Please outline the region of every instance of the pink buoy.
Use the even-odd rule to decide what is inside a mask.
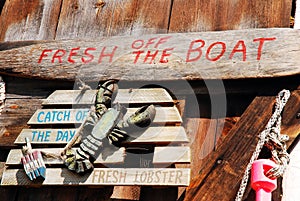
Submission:
[[[271,160],[267,159],[259,159],[254,162],[252,166],[251,173],[251,184],[252,188],[256,191],[256,201],[271,201],[272,197],[271,193],[277,188],[277,179],[271,179],[266,176],[266,173],[272,168],[276,166],[275,162]]]

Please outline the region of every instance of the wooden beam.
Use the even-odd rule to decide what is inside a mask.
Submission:
[[[133,134],[126,144],[126,146],[135,146],[138,144],[157,144],[159,145],[172,143],[173,144],[189,142],[189,140],[183,127],[179,126],[167,126],[163,127],[157,126],[159,127],[150,127],[145,130],[142,134]],[[25,145],[25,137],[28,137],[30,139],[31,143],[36,145],[47,144],[48,146],[60,144],[64,145],[72,139],[77,129],[72,128],[66,129],[52,129],[42,128],[40,129],[23,129],[20,134],[15,141],[15,144],[21,145]]]
[[[206,164],[199,171],[199,175],[192,179],[191,184],[187,189],[185,200],[234,200],[242,177],[245,169],[255,148],[257,141],[257,136],[264,128],[272,113],[272,109],[275,98],[266,96],[264,97],[256,97],[230,132],[216,151],[211,153],[206,159]],[[284,133],[284,129],[287,125],[295,130],[300,130],[300,123],[293,120],[297,117],[293,116],[295,112],[295,107],[298,107],[300,103],[300,91],[294,91],[284,110],[283,117],[289,116],[288,121],[283,120],[284,125],[282,131]],[[293,133],[291,133],[291,138],[293,138]]]
[[[96,81],[109,79],[150,81],[173,80],[233,79],[250,78],[267,78],[300,74],[299,43],[298,45],[299,30],[285,29],[248,29],[246,30],[238,30],[218,32],[205,32],[180,34],[176,33],[171,34],[116,37],[104,38],[96,41],[84,40],[50,41],[12,49],[0,51],[0,70],[0,74],[43,79],[67,80],[72,81],[80,78],[86,81]],[[154,60],[145,54],[149,51],[150,55],[155,54]],[[61,58],[55,56],[65,53]],[[135,51],[143,51],[138,53]]]
[[[65,168],[47,168],[47,174],[46,179],[42,182],[33,182],[29,180],[23,170],[15,169],[6,169],[3,174],[3,177],[1,181],[1,185],[5,186],[18,185],[29,185],[33,186],[50,185],[86,185],[90,186],[101,185],[106,186],[115,185],[113,186],[119,185],[123,186],[132,185],[160,186],[188,186],[190,181],[190,170],[181,168],[182,169],[164,168],[147,168],[143,169],[137,168],[129,168],[125,169],[119,168],[95,168],[92,173],[83,175],[79,175],[70,171]]]
[[[148,89],[119,89],[116,97],[114,102],[122,104],[149,104],[168,105],[175,104],[172,98],[165,89],[159,88],[150,88]],[[96,90],[87,90],[84,94],[80,95],[80,90],[57,90],[50,95],[47,99],[45,99],[42,105],[65,105],[88,104],[93,104],[96,92]]]
[[[69,124],[82,123],[88,113],[89,109],[87,108],[85,109],[40,109],[35,112],[28,122],[29,125],[36,125],[57,124]],[[176,107],[175,106],[173,107],[156,107],[156,114],[153,123],[172,123],[174,124],[183,122],[178,111]],[[124,119],[128,118],[129,116],[135,112],[138,108],[128,108],[127,112],[124,117]]]

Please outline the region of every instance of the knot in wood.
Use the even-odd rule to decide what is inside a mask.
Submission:
[[[95,8],[103,8],[106,4],[106,2],[102,0],[98,0],[96,4],[95,2]]]

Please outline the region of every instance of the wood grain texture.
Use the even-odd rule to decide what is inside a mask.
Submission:
[[[172,97],[168,93],[165,89],[160,88],[154,89],[119,89],[115,98],[114,103],[127,104],[150,104],[167,105],[174,104]],[[82,95],[80,90],[58,90],[54,92],[48,97],[43,101],[42,105],[65,105],[86,104],[93,104],[96,92],[96,90],[86,90]]]
[[[131,136],[127,142],[125,142],[126,146],[134,146],[142,144],[165,145],[183,143],[189,142],[188,138],[183,127],[177,126],[166,126],[164,127],[159,126],[155,127],[150,127],[141,133],[130,134]],[[25,137],[29,137],[31,144],[38,145],[45,145],[49,146],[54,145],[63,145],[70,141],[73,137],[77,129],[72,128],[66,129],[53,129],[41,128],[39,129],[23,129],[20,134],[17,138],[14,143],[20,145],[25,145]]]
[[[236,0],[237,1],[225,0],[214,0],[210,1],[200,0],[202,1],[194,0],[174,0],[171,16],[169,32],[181,32],[204,31],[214,31],[238,29],[253,28],[276,27],[289,27],[289,19],[291,7],[291,0],[277,1],[266,1],[262,2],[258,1]]]
[[[29,185],[33,186],[50,185],[86,185],[90,186],[97,185],[126,185],[136,185],[159,186],[188,186],[190,181],[190,170],[182,168],[181,169],[161,168],[147,168],[143,169],[129,168],[125,169],[119,168],[95,168],[91,174],[86,174],[82,176],[72,172],[66,169],[54,168],[47,168],[47,174],[54,175],[50,177],[48,176],[43,182],[39,183],[38,182],[34,183],[29,180],[23,170],[13,169],[7,169],[3,174],[3,178],[0,185],[8,186],[13,185]],[[152,174],[152,180],[147,178],[151,178]],[[105,177],[109,174],[109,177]],[[116,176],[120,178],[116,178]]]
[[[206,165],[199,170],[199,174],[197,177],[193,178],[186,194],[185,200],[232,200],[234,199],[246,166],[248,163],[257,143],[257,136],[264,128],[272,113],[272,109],[274,102],[274,97],[261,96],[263,97],[256,97],[241,117],[240,119],[230,132],[216,151],[211,153],[207,159]],[[295,91],[292,95],[291,100],[288,102],[283,114],[289,114],[294,112],[293,106],[299,101],[299,91]],[[294,120],[289,122],[289,127],[300,129],[299,121],[295,124]],[[282,132],[285,133],[284,127],[282,127]],[[225,191],[227,192],[226,194],[222,193]],[[294,135],[291,132],[291,137]],[[245,195],[246,198],[249,195]]]
[[[286,29],[250,29],[221,32],[208,32],[179,34],[157,35],[144,35],[138,38],[134,37],[113,37],[95,41],[74,40],[49,42],[16,48],[10,50],[0,51],[0,74],[7,74],[15,76],[24,76],[32,78],[46,79],[65,80],[73,81],[79,78],[88,81],[95,81],[111,79],[150,81],[175,80],[230,79],[253,78],[266,78],[293,75],[299,74],[299,49],[298,40],[300,33],[298,30]],[[174,48],[168,57],[168,62],[160,63],[158,58],[151,64],[148,62],[143,63],[146,53],[143,54],[136,64],[134,62],[136,55],[132,53],[133,49],[131,47],[132,42],[137,39],[142,39],[147,41],[154,37],[171,37],[164,43],[158,46],[157,50],[162,51],[166,48]],[[199,59],[192,62],[186,62],[187,54],[191,41],[199,39],[203,39],[206,44],[203,48],[203,55]],[[218,61],[210,61],[205,56],[210,44],[221,40],[226,44],[226,49],[223,56]],[[229,60],[232,49],[243,39],[246,47],[246,57],[244,62],[241,52],[236,52]],[[88,47],[93,47],[97,49],[88,53],[95,57],[90,63],[82,64],[82,56],[87,60],[87,55],[83,54]],[[61,64],[57,58],[52,62],[52,58],[58,48],[66,50],[66,54],[62,59]],[[265,41],[261,52],[261,56],[258,52],[260,41],[253,42],[253,39],[262,38],[277,38],[271,41]],[[99,56],[105,46],[105,54],[114,51],[114,55],[111,61],[108,57],[103,58],[99,64],[98,61]],[[68,61],[68,56],[72,48],[78,48],[77,55],[72,57],[74,63]],[[220,48],[210,48],[210,57],[217,57],[220,53]],[[38,63],[40,56],[45,49],[50,49],[54,51],[47,53],[48,56],[43,57],[41,63]],[[197,52],[193,52],[191,58],[196,58]],[[141,49],[154,51],[152,47]]]
[[[10,1],[6,1],[5,5],[1,13],[0,22],[1,25],[0,30],[0,41],[9,41],[32,40],[53,40],[55,37],[56,29],[62,0],[43,0],[45,1],[35,0],[24,1],[20,0],[12,0]]]
[[[101,38],[102,36],[123,35],[132,35],[130,34],[138,35],[146,33],[166,33],[168,28],[168,22],[170,11],[170,1],[164,0],[147,1],[147,2],[135,0],[115,0],[111,1],[83,0],[78,0],[74,1],[70,0],[63,1],[63,2],[57,30],[56,39],[81,39],[86,38],[90,39]]]
[[[23,128],[28,128],[27,124],[26,124],[34,112],[35,111],[41,107],[42,100],[40,99],[7,99],[5,105],[4,109],[1,115],[0,116],[0,146],[2,149],[15,147],[13,143]]]
[[[56,124],[69,124],[82,123],[85,118],[84,115],[87,115],[89,108],[85,109],[81,108],[82,109],[40,109],[35,112],[32,116],[28,122],[28,125],[35,125]],[[173,107],[156,107],[156,114],[153,123],[160,123],[158,124],[165,123],[174,124],[183,122],[178,111],[176,107],[175,106]],[[126,119],[136,111],[139,109],[137,108],[129,108],[128,107],[127,112],[124,116],[124,119]]]

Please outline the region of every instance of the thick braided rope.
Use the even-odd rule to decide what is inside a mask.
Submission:
[[[266,141],[267,136],[271,133],[272,129],[279,129],[280,131],[281,119],[281,113],[284,107],[290,96],[290,92],[287,90],[283,90],[277,95],[276,100],[275,110],[267,124],[265,130],[262,131],[259,135],[259,139],[254,152],[247,166],[238,191],[235,201],[242,201],[243,196],[248,183],[250,171],[252,167],[253,162],[257,159]]]

